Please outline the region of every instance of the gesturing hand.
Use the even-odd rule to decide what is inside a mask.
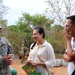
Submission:
[[[66,40],[71,41],[72,35],[71,34],[71,30],[69,33],[65,27],[63,31],[64,33],[64,35]]]
[[[37,62],[33,62],[32,65],[33,66],[35,67],[39,65],[39,63]]]
[[[27,60],[26,63],[31,64],[32,64],[33,61],[31,60]]]
[[[3,57],[3,60],[10,65],[10,63],[11,65],[13,61],[12,58],[13,55],[7,55]]]

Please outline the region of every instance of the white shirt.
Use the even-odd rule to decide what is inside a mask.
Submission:
[[[71,75],[73,72],[75,68],[74,62],[69,62],[68,65],[68,75]],[[75,44],[75,42],[73,42],[73,37],[71,40],[72,49],[75,51],[75,47],[72,46]]]
[[[35,51],[36,48],[38,52],[39,57],[40,55],[41,60],[45,62],[47,69],[50,70],[50,68],[54,66],[55,64],[55,56],[54,51],[51,45],[52,44],[49,44],[46,40],[39,49],[37,43],[33,49],[32,51],[31,49],[29,55],[28,60],[31,60],[35,62],[41,62],[37,56],[36,52]],[[48,73],[44,67],[40,65],[36,67],[40,70],[38,71],[40,71],[44,74],[42,75],[48,75]]]

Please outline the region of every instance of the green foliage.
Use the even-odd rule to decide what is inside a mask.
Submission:
[[[65,47],[65,40],[63,34],[64,36],[63,31],[63,27],[59,25],[54,25],[56,26],[52,27],[53,31],[50,38],[50,41],[56,53],[60,53],[60,54],[64,51]]]
[[[11,25],[10,27],[9,25],[9,29],[13,32],[20,32],[20,27],[15,25]]]
[[[54,28],[52,29],[56,29],[54,30],[58,32],[64,29],[61,25],[56,25],[52,27]]]
[[[3,4],[3,0],[0,0],[0,19],[3,20],[3,16],[5,12],[6,13],[8,9],[8,7],[7,7]]]
[[[34,26],[39,25],[44,27],[45,28],[50,29],[51,28],[51,24],[55,23],[54,22],[54,20],[47,18],[45,17],[47,16],[39,15],[40,14],[32,16],[32,22]]]
[[[18,22],[18,26],[19,25],[23,26],[21,25],[27,25],[29,30],[30,27],[33,27],[37,25],[43,26],[45,28],[50,28],[52,26],[50,25],[54,23],[54,20],[47,18],[46,17],[46,16],[38,14],[34,15],[35,16],[30,16],[30,14],[25,13],[21,14],[24,16],[20,18]]]
[[[25,45],[28,49],[30,47],[31,43],[33,43],[34,42],[32,36],[32,30],[34,27],[34,26],[38,25],[42,26],[45,30],[46,35],[45,39],[47,40],[49,40],[47,41],[51,43],[53,47],[55,52],[61,54],[65,48],[64,49],[65,42],[63,34],[63,27],[59,25],[55,25],[52,27],[53,22],[54,24],[54,20],[48,18],[43,15],[38,14],[31,16],[30,14],[24,13],[23,12],[22,17],[20,17],[16,25],[8,26],[9,31],[8,34],[8,38],[12,45],[14,50],[14,53],[18,53],[19,50],[21,50],[22,43],[25,43]]]
[[[6,36],[7,34],[7,20],[0,20],[0,24],[3,28],[3,32],[2,36]]]

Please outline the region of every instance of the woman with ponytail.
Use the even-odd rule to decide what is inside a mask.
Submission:
[[[45,37],[45,33],[44,29],[40,26],[36,26],[33,30],[33,37],[35,42],[31,45],[30,50],[29,56],[26,62],[30,64],[35,68],[36,72],[41,72],[42,74],[43,75],[49,75],[50,71],[50,70],[55,64],[55,56],[53,48],[50,43],[49,43],[44,39]]]

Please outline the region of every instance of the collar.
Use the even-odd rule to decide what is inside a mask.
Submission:
[[[47,43],[46,39],[43,44],[40,46],[45,47],[46,45],[46,41]],[[37,42],[35,46],[39,46],[37,44]]]

